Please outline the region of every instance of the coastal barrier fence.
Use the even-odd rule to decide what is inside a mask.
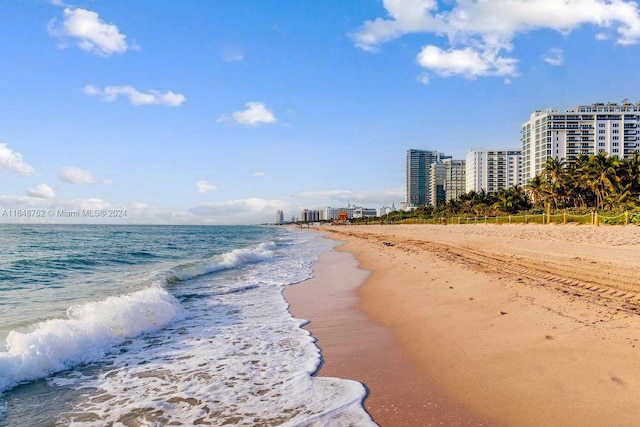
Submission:
[[[613,225],[617,225],[640,224],[640,213],[625,211],[625,212],[613,214],[606,214],[595,212],[583,214],[579,214],[563,212],[516,215],[494,216],[473,216],[439,217],[432,218],[418,217],[377,220],[373,219],[351,223],[355,225],[396,224],[438,224],[442,225],[451,224],[552,224],[565,224],[569,223],[586,224],[597,226],[602,224]]]

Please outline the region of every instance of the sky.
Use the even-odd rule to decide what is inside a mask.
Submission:
[[[0,184],[0,222],[68,222],[132,224],[251,224],[275,221],[276,210],[284,210],[285,219],[300,215],[300,210],[355,205],[374,208],[404,201],[406,153],[408,149],[436,150],[462,160],[471,148],[520,148],[520,127],[534,110],[550,108],[566,109],[598,102],[640,102],[640,4],[634,0],[213,0],[209,1],[105,0],[0,0]],[[65,217],[65,212],[83,211],[83,217]]]

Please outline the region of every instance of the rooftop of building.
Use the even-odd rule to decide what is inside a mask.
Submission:
[[[552,113],[612,113],[635,112],[640,112],[640,102],[636,104],[628,103],[626,99],[621,104],[613,103],[596,103],[589,105],[583,105],[564,110],[554,109],[552,108],[540,110],[535,110],[533,114],[537,116]]]

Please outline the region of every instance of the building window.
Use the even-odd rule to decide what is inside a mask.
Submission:
[[[607,130],[601,129],[597,132],[600,134],[603,134],[607,132],[605,131]]]
[[[619,127],[619,123],[613,123],[612,126],[615,127]]]
[[[617,134],[618,132],[619,134],[618,129],[615,129],[611,131],[613,132],[611,133]]]
[[[605,123],[599,123],[599,125],[597,126],[601,127],[605,127]]]
[[[600,136],[597,138],[601,141],[605,140],[606,139],[605,136]]]
[[[612,140],[614,140],[614,141],[619,139],[618,136],[614,136],[613,135]]]

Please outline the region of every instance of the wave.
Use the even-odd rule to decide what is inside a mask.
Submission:
[[[266,243],[262,243],[256,246],[247,248],[236,249],[229,252],[214,256],[206,260],[177,266],[168,271],[165,278],[167,283],[174,283],[189,280],[216,272],[240,267],[247,264],[255,263],[269,260],[274,257],[274,250],[277,246],[273,241]]]
[[[143,333],[163,328],[179,316],[180,310],[177,300],[161,287],[151,287],[133,293],[108,298],[104,300],[70,307],[67,311],[67,318],[47,320],[36,325],[34,331],[28,333],[10,332],[6,341],[7,352],[0,352],[0,393],[24,382],[34,380],[82,364],[97,361],[113,350],[114,346]]]
[[[237,249],[200,261],[176,266],[162,274],[159,281],[154,281],[154,286],[131,293],[107,298],[102,301],[85,303],[67,308],[67,318],[49,320],[36,324],[32,332],[26,333],[11,331],[6,340],[6,351],[0,351],[0,393],[12,388],[18,384],[41,378],[86,363],[98,361],[127,339],[165,327],[181,314],[180,302],[161,285],[185,281],[219,271],[241,267],[245,265],[269,260],[275,257],[276,242],[267,242],[250,247]],[[249,290],[259,285],[251,285],[239,288],[223,289],[217,293],[222,294]]]

